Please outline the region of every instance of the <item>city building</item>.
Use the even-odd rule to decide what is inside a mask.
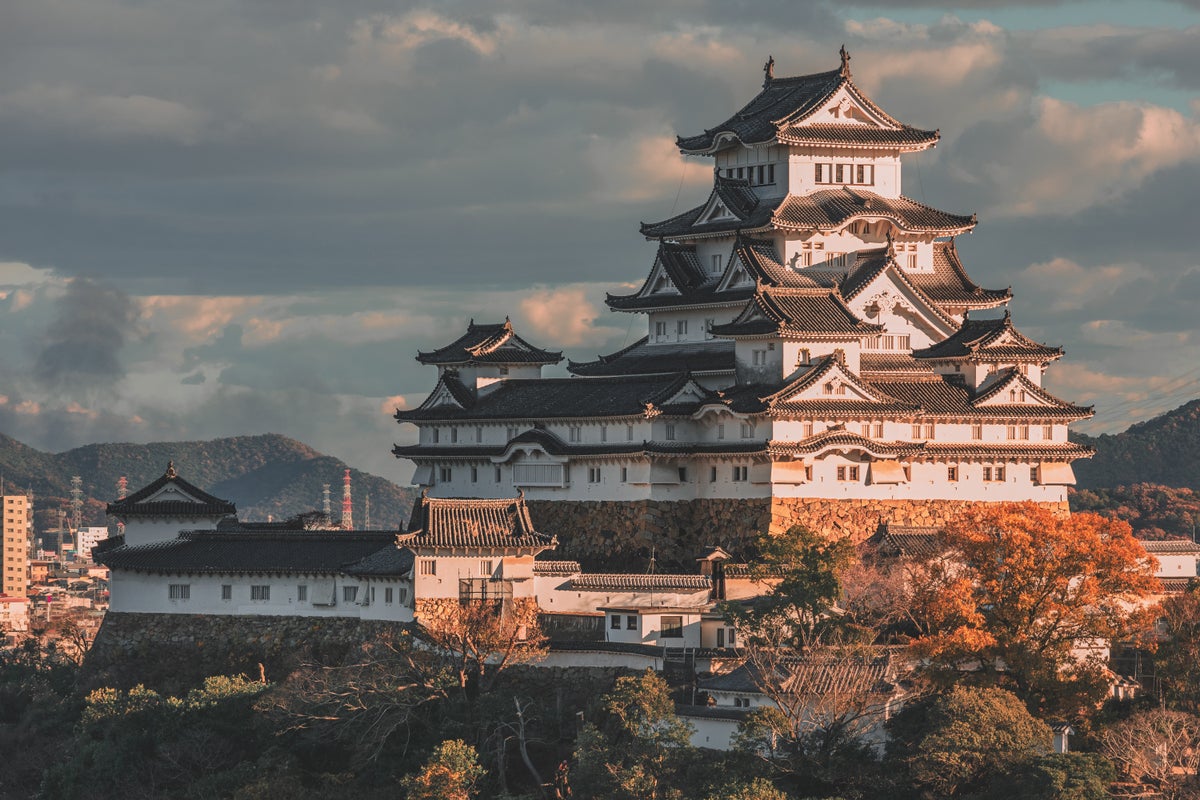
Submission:
[[[76,557],[85,560],[91,559],[91,552],[93,547],[108,536],[108,531],[107,527],[96,526],[92,527],[80,527],[76,533]]]
[[[29,498],[24,495],[5,495],[0,498],[3,510],[3,595],[16,598],[26,598],[29,586],[29,568],[32,518],[32,505]]]
[[[1067,486],[1075,482],[1070,462],[1091,452],[1067,440],[1068,425],[1093,413],[1047,392],[1043,375],[1064,353],[1021,334],[1007,310],[1011,290],[981,288],[966,273],[955,238],[975,228],[975,216],[941,211],[904,196],[901,157],[935,146],[939,132],[905,125],[882,110],[854,83],[845,51],[838,69],[792,78],[775,77],[769,63],[761,92],[725,122],[677,141],[681,153],[714,159],[710,196],[686,212],[640,227],[657,249],[641,288],[607,298],[611,311],[644,316],[646,335],[618,352],[566,366],[574,377],[542,377],[542,369],[562,358],[519,337],[511,324],[472,324],[455,342],[416,358],[438,369],[436,386],[418,407],[397,411],[396,420],[417,427],[418,442],[393,451],[417,464],[414,481],[437,496],[506,497],[521,488],[540,517],[551,504],[560,527],[645,526],[645,517],[618,509],[640,504],[683,529],[699,504],[717,518],[733,502],[770,511],[754,518],[867,537],[881,519],[903,524],[936,524],[968,503],[1030,500],[1065,508]]]

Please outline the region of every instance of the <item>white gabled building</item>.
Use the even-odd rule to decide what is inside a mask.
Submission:
[[[768,73],[761,92],[729,120],[677,143],[682,154],[714,158],[713,189],[700,206],[640,229],[658,248],[648,275],[637,292],[607,297],[612,311],[645,315],[648,334],[632,345],[595,361],[567,365],[575,378],[542,378],[541,368],[562,358],[520,338],[509,323],[471,326],[458,340],[417,360],[439,367],[436,387],[419,407],[396,412],[398,422],[416,425],[419,442],[393,451],[417,464],[414,481],[438,496],[505,497],[520,487],[532,501],[683,501],[766,498],[802,507],[808,500],[877,500],[886,519],[897,501],[1035,501],[1064,507],[1074,460],[1092,452],[1067,440],[1067,426],[1093,412],[1055,397],[1042,388],[1044,372],[1063,352],[1020,334],[1006,310],[1012,291],[981,289],[966,273],[953,238],[975,227],[975,217],[939,211],[902,194],[901,156],[935,146],[940,134],[902,124],[875,105],[853,81],[845,53],[839,69],[787,79]]]

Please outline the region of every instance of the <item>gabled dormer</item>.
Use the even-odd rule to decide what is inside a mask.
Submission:
[[[209,494],[179,476],[173,462],[169,462],[164,474],[148,485],[121,500],[108,504],[106,513],[124,523],[124,543],[130,546],[174,539],[182,529],[214,528],[222,519],[236,515],[236,507],[232,503]]]
[[[515,333],[510,321],[507,317],[503,323],[491,324],[476,324],[472,318],[465,333],[449,345],[430,352],[418,352],[417,359],[421,364],[437,365],[440,376],[448,369],[456,370],[461,381],[473,391],[477,393],[498,382],[511,378],[540,378],[542,367],[560,362],[563,357],[561,352],[544,350],[531,344]]]
[[[961,375],[968,384],[980,388],[990,388],[997,375],[1012,369],[1022,374],[1035,385],[1040,386],[1044,368],[1063,356],[1063,348],[1039,343],[1019,332],[1013,324],[1010,313],[1006,311],[1003,317],[990,319],[971,319],[965,316],[959,329],[943,341],[913,352],[914,357],[932,365],[937,372]]]
[[[1092,416],[1092,408],[1075,405],[1056,397],[1032,382],[1020,370],[1013,368],[997,374],[971,402],[978,411],[1017,417],[1082,419]]]

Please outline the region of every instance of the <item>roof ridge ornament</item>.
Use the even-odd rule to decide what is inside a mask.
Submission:
[[[894,237],[891,228],[889,228],[886,233],[886,255],[888,259],[893,260],[895,259],[896,253]]]
[[[165,477],[169,479],[175,479],[177,476],[177,472],[174,465],[173,460],[169,460],[167,468],[165,472]]]
[[[763,88],[767,88],[775,78],[774,72],[775,62],[773,55],[769,54],[768,61],[764,64],[763,68],[764,75]]]
[[[840,75],[844,78],[849,79],[851,75],[849,64],[851,57],[844,44],[842,44],[839,52],[841,59]]]

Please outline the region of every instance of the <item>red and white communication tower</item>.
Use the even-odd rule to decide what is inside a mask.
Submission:
[[[353,530],[353,519],[350,469],[346,468],[344,475],[344,480],[342,506],[342,513],[341,526],[343,530]]]

